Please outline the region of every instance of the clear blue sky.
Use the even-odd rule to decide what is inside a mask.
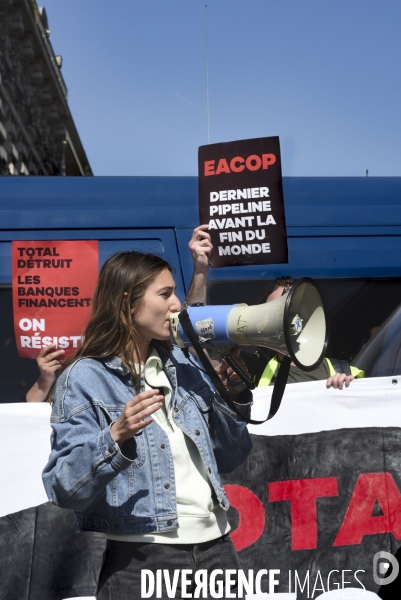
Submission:
[[[95,175],[197,175],[197,146],[207,143],[206,112],[205,3],[208,7],[209,41],[210,143],[275,135],[281,138],[283,175],[333,176],[364,176],[366,168],[372,176],[401,176],[401,0],[206,0],[42,0],[48,15],[53,49],[64,57],[62,70],[68,89],[71,110]]]

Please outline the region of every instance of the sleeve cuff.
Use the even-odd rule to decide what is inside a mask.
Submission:
[[[128,468],[136,459],[136,443],[134,439],[128,440],[123,444],[125,454],[123,454],[119,445],[114,439],[111,433],[111,427],[114,422],[113,422],[101,432],[101,449],[104,459],[109,460],[111,459],[111,464],[118,470],[122,470]]]

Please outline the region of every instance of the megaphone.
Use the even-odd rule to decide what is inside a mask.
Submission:
[[[205,346],[209,343],[214,346],[227,345],[254,345],[268,348],[290,357],[292,362],[302,370],[311,371],[319,365],[324,357],[328,341],[328,324],[326,304],[323,296],[316,284],[310,278],[304,278],[297,281],[282,297],[270,302],[258,305],[249,306],[245,304],[227,305],[188,306],[187,310],[192,326],[199,338],[200,343]],[[178,317],[180,313],[173,313],[170,317],[172,341],[181,348],[189,347],[191,343],[183,329]]]

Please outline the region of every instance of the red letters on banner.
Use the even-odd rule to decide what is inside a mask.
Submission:
[[[73,353],[81,343],[81,336],[91,312],[92,298],[98,275],[98,241],[19,241],[12,243],[13,295],[14,326],[18,351],[21,357],[36,358],[42,348],[53,343],[58,348],[65,350],[64,358]]]
[[[338,484],[336,476],[335,477],[320,478],[293,480],[270,483],[268,486],[270,502],[289,500],[291,508],[292,536],[292,550],[298,550],[312,548],[317,548],[317,522],[316,499],[320,497],[338,496]]]
[[[342,524],[333,545],[338,546],[360,544],[364,536],[368,535],[392,532],[397,540],[401,539],[401,495],[390,473],[367,473],[359,476]],[[376,504],[378,502],[382,515],[372,516]]]
[[[259,539],[263,533],[265,525],[265,516],[263,504],[257,496],[246,487],[238,485],[229,484],[224,486],[226,494],[231,506],[237,510],[239,515],[239,524],[237,529],[231,534],[232,540],[238,552],[251,545]]]
[[[364,536],[377,534],[392,533],[397,540],[401,539],[401,494],[391,474],[387,473],[366,473],[359,476],[349,502],[344,518],[332,547],[361,544]],[[291,546],[292,550],[314,549],[318,547],[318,520],[316,502],[318,498],[338,496],[338,477],[326,477],[283,481],[268,483],[268,502],[290,501],[290,520]],[[239,512],[239,525],[231,534],[235,548],[239,551],[253,544],[262,536],[265,525],[265,518],[263,504],[253,492],[244,486],[230,484],[224,486],[231,505]],[[377,505],[381,514],[373,514]]]

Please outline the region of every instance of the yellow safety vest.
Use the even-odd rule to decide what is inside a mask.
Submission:
[[[258,387],[266,387],[270,385],[273,378],[280,364],[277,355],[271,359],[265,368],[258,384]],[[364,378],[365,375],[364,371],[350,365],[350,370],[353,377],[358,378]],[[329,359],[325,358],[329,371],[330,376],[336,375],[336,371],[333,366]]]

